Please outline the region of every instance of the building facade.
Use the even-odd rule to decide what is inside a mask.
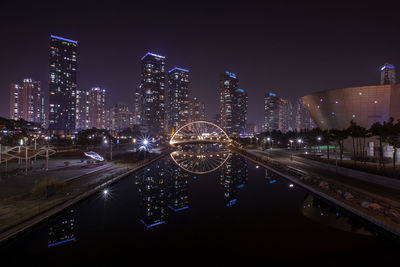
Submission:
[[[264,98],[264,131],[268,132],[269,131],[278,130],[285,133],[289,130],[290,112],[290,108],[289,101],[285,99],[277,97],[276,93],[267,93]]]
[[[381,67],[381,80],[380,84],[382,85],[389,84],[396,84],[395,69],[396,68],[392,65],[388,63],[385,63],[384,66]]]
[[[140,124],[145,132],[155,135],[163,135],[165,131],[165,57],[151,53],[146,53],[141,60],[141,73],[139,89],[139,99],[140,105],[137,106],[140,108]]]
[[[106,90],[98,87],[92,87],[88,92],[88,103],[89,105],[88,110],[89,124],[89,128],[105,129],[105,117],[106,113],[105,108],[105,100]]]
[[[232,120],[232,134],[237,135],[239,135],[246,132],[247,115],[248,105],[248,98],[247,94],[244,90],[239,88],[240,89],[236,89],[233,93],[232,104],[232,115],[233,113]]]
[[[169,133],[174,132],[181,127],[188,123],[189,119],[189,71],[185,69],[176,67],[168,72],[168,104],[167,108],[168,130]]]
[[[112,119],[111,125],[111,130],[119,132],[127,128],[129,128],[133,127],[134,123],[134,115],[129,109],[128,105],[125,103],[120,102],[116,104],[115,104],[112,110],[110,115]]]
[[[205,109],[205,105],[204,101],[199,100],[197,97],[195,97],[191,99],[189,105],[189,122],[200,121],[205,121],[206,119]]]
[[[230,135],[232,131],[232,124],[233,124],[232,120],[233,116],[232,109],[232,104],[233,92],[237,90],[239,81],[237,77],[234,73],[226,71],[221,75],[220,84],[220,110],[219,123],[222,129],[224,129]]]
[[[369,128],[373,123],[387,121],[392,117],[396,120],[400,118],[400,105],[397,103],[400,98],[400,84],[389,85],[384,85],[366,86],[336,89],[313,93],[302,97],[304,105],[310,114],[314,122],[322,129],[344,129],[348,127],[351,120],[364,127]]]
[[[308,130],[316,127],[309,113],[305,107],[303,102],[301,98],[298,98],[296,102],[295,109],[295,130],[299,131],[304,129]]]
[[[47,126],[46,125],[45,107],[43,91],[42,93],[40,82],[29,79],[24,79],[22,85],[18,84],[10,84],[10,118],[15,120],[22,119],[39,124],[43,127]]]
[[[49,72],[49,130],[54,131],[58,131],[69,132],[75,130],[76,111],[77,69],[77,48],[78,42],[73,40],[51,35],[50,38],[50,49]]]

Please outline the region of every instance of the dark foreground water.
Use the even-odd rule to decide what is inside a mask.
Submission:
[[[156,264],[213,265],[286,264],[344,266],[349,264],[398,265],[399,246],[397,242],[367,226],[356,218],[352,218],[286,180],[238,156],[231,156],[220,169],[208,174],[198,175],[185,172],[168,157],[108,188],[108,193],[100,192],[0,247],[1,266],[103,266]]]

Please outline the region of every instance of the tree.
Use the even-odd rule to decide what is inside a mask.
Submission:
[[[388,122],[383,122],[383,125],[379,122],[374,123],[370,128],[369,132],[371,132],[373,136],[377,136],[379,139],[379,162],[385,169],[385,164],[383,154],[383,148],[382,144],[387,141],[391,133],[390,133],[394,119],[391,117]]]
[[[347,129],[341,130],[335,129],[331,129],[330,131],[332,134],[332,138],[334,142],[336,142],[339,147],[340,153],[340,159],[342,162],[343,158],[344,145],[344,141],[349,135],[348,131]]]
[[[385,131],[388,135],[386,142],[387,141],[392,147],[393,145],[393,169],[397,168],[396,167],[396,156],[397,148],[400,147],[400,118],[394,125],[393,120],[389,120],[389,122],[385,124],[384,123]]]

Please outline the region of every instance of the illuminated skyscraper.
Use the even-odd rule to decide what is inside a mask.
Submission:
[[[289,125],[289,114],[290,110],[289,101],[281,98],[277,97],[275,93],[266,93],[264,100],[265,105],[264,114],[264,131],[269,131],[278,130],[282,132],[287,132]]]
[[[9,113],[10,119],[17,120],[23,117],[23,87],[18,84],[10,84],[10,111]]]
[[[278,130],[279,126],[279,99],[276,95],[275,93],[268,93],[265,95],[264,102],[265,107],[264,110],[264,131],[266,132],[274,130]]]
[[[88,107],[89,115],[89,128],[105,129],[105,96],[106,90],[98,87],[93,87],[88,92],[88,99],[89,109]]]
[[[194,98],[190,100],[189,109],[189,120],[190,122],[197,121],[204,121],[206,120],[205,109],[205,104],[202,100],[201,102],[197,97],[194,97]]]
[[[295,107],[296,107],[296,117],[295,115],[296,121],[296,125],[295,129],[298,131],[306,129],[311,129],[315,127],[316,127],[309,113],[304,106],[304,104],[301,98],[297,99]]]
[[[125,103],[120,102],[116,104],[115,105],[111,111],[112,121],[112,130],[120,132],[121,131],[127,128],[133,127],[134,123],[134,115],[129,109],[128,105]]]
[[[248,97],[246,92],[242,89],[238,89],[233,92],[232,105],[232,115],[233,113],[232,120],[232,134],[237,135],[241,134],[246,132],[247,115],[248,103]]]
[[[168,122],[168,132],[175,131],[187,123],[189,119],[189,71],[187,70],[176,67],[168,72],[168,83],[169,87],[168,96],[168,110],[167,114]]]
[[[392,65],[388,63],[385,63],[383,67],[382,65],[381,72],[381,85],[388,84],[396,84],[395,71],[395,67]]]
[[[235,126],[235,121],[234,117],[238,114],[235,114],[236,110],[234,107],[237,103],[234,99],[238,92],[238,82],[239,82],[237,77],[234,73],[226,71],[221,75],[220,86],[220,124],[221,128],[225,130],[229,135],[233,134],[237,134],[237,130]]]
[[[77,67],[77,48],[78,42],[73,40],[52,35],[50,36],[49,87],[49,129],[53,131],[59,131],[68,132],[75,129],[76,111],[76,99],[77,81],[76,77]]]
[[[89,113],[89,96],[88,98],[89,92],[85,90],[76,89],[76,114],[75,129],[81,130],[90,128]]]
[[[141,116],[140,120],[144,130],[151,134],[160,135],[165,134],[165,57],[151,53],[146,53],[141,60],[141,79],[139,87],[140,95],[140,108]]]
[[[16,84],[10,84],[10,118],[16,120],[23,119],[30,122],[34,122],[39,124],[44,127],[45,127],[44,97],[41,89],[40,82],[29,79],[24,79],[22,85]]]

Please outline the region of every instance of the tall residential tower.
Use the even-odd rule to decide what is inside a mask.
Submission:
[[[188,122],[189,118],[189,71],[185,69],[176,67],[168,72],[168,83],[169,87],[168,96],[168,109],[167,113],[168,123],[168,133],[174,132],[178,129],[183,126]]]
[[[139,89],[139,93],[135,96],[140,98],[135,102],[140,108],[140,123],[145,132],[156,135],[161,135],[165,133],[165,57],[151,53],[146,53],[141,60],[141,73]]]
[[[77,48],[78,42],[73,40],[51,35],[50,38],[49,85],[49,130],[55,131],[69,132],[75,130],[76,108],[76,101],[77,79],[76,75],[77,71]]]

